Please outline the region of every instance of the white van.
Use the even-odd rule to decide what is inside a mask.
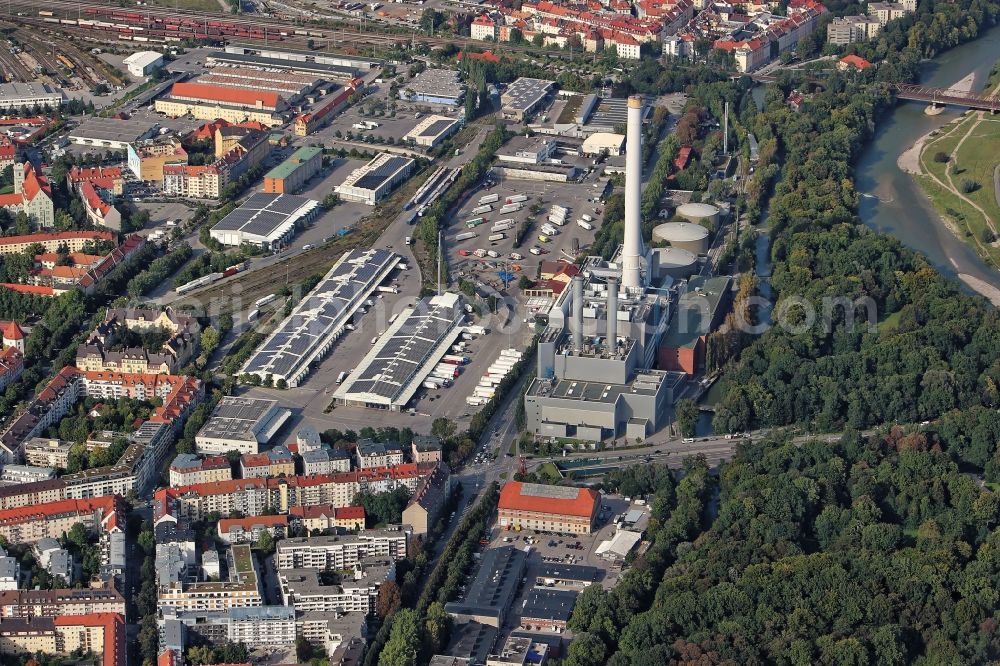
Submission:
[[[345,371],[341,371],[343,372],[340,372],[336,380],[337,384],[341,384],[344,380],[346,377],[348,373]]]

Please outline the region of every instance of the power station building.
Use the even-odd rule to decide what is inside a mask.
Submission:
[[[666,425],[670,408],[686,378],[683,372],[654,370],[661,341],[670,320],[677,291],[670,270],[664,272],[659,265],[660,254],[644,247],[641,235],[641,143],[643,107],[638,96],[628,99],[626,148],[625,221],[624,244],[610,263],[599,257],[587,257],[570,286],[561,293],[549,314],[549,324],[538,340],[537,376],[530,384],[525,396],[527,430],[538,436],[569,438],[594,442],[623,436],[633,440],[647,438]]]

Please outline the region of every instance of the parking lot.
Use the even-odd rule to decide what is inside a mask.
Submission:
[[[450,270],[455,274],[480,280],[498,289],[503,287],[497,273],[502,267],[513,271],[515,264],[521,268],[514,275],[524,274],[533,279],[542,260],[562,258],[574,260],[573,241],[578,243],[580,251],[585,251],[592,243],[603,212],[603,205],[595,199],[598,189],[593,186],[601,181],[593,174],[582,183],[557,183],[504,179],[495,186],[475,191],[457,212],[446,232],[447,254]],[[542,230],[553,204],[569,208],[565,226],[555,227],[557,235],[544,234]],[[529,196],[520,211],[505,213],[499,212],[506,198],[519,194]],[[502,232],[505,238],[492,242],[488,241],[492,226],[500,220],[514,220],[514,226]],[[499,194],[500,200],[493,204],[490,212],[474,214],[480,197]],[[531,227],[519,248],[512,247],[517,231],[526,219],[531,219]],[[585,213],[593,218],[591,230],[584,229],[576,223]],[[467,221],[483,217],[484,222],[472,229],[468,228]],[[487,252],[492,249],[498,256],[475,257],[476,250]],[[474,238],[458,241],[455,236],[473,232],[478,235]],[[547,236],[548,242],[540,241],[539,235]],[[539,255],[532,252],[531,248],[538,248]]]

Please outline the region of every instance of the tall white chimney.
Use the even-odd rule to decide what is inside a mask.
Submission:
[[[609,277],[608,282],[607,314],[606,343],[609,355],[614,356],[617,350],[618,300],[618,280],[614,277]]]
[[[579,274],[573,278],[573,290],[572,294],[573,298],[573,346],[576,353],[582,352],[583,348],[583,318],[584,298],[583,294],[584,280]]]
[[[640,259],[642,252],[641,216],[642,154],[642,102],[640,97],[633,96],[628,98],[626,149],[626,175],[624,213],[625,217],[624,236],[622,259],[623,268],[622,277],[622,286],[627,290],[641,288]]]

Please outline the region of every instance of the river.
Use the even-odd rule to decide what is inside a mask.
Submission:
[[[894,236],[913,249],[925,255],[938,270],[952,277],[964,274],[1000,288],[1000,272],[990,267],[966,244],[946,228],[926,197],[910,176],[898,168],[897,157],[922,136],[954,119],[962,110],[950,107],[938,116],[929,116],[923,113],[926,104],[914,102],[901,102],[896,109],[882,118],[873,140],[864,151],[856,167],[856,188],[861,195],[859,215],[869,227]],[[976,40],[955,48],[922,65],[921,83],[939,87],[949,87],[970,74],[975,73],[974,90],[981,90],[994,63],[1000,59],[1000,27],[994,27]]]

